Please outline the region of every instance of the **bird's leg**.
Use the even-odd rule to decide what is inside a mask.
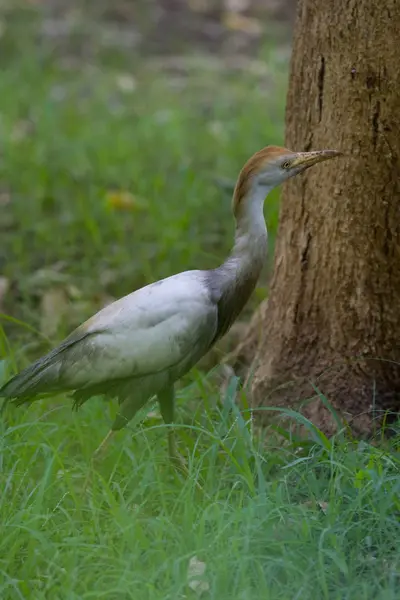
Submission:
[[[165,388],[157,395],[162,417],[166,425],[172,425],[174,421],[174,412],[175,394],[173,384],[167,388]],[[187,475],[189,474],[186,462],[183,457],[179,453],[177,448],[175,431],[173,427],[168,427],[168,447],[170,460],[177,469]]]

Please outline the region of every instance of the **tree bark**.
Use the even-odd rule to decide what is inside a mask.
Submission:
[[[269,298],[259,309],[239,350],[239,359],[248,365],[254,358],[251,387],[254,406],[273,405],[295,406],[298,401],[315,396],[314,384],[349,423],[356,433],[369,433],[385,412],[398,410],[400,403],[400,76],[399,62],[400,0],[299,0],[292,55],[286,115],[286,146],[292,150],[337,149],[345,152],[345,157],[312,168],[305,174],[288,182],[283,189],[279,226]],[[302,412],[329,434],[336,428],[321,399],[316,398]]]

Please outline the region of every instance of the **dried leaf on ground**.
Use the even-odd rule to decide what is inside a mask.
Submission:
[[[223,17],[223,25],[228,29],[232,31],[237,31],[253,36],[258,36],[262,34],[263,30],[262,23],[258,19],[247,17],[236,12],[226,12]]]
[[[11,196],[9,192],[2,190],[4,191],[0,191],[0,207],[3,207],[11,203]]]
[[[0,311],[3,310],[4,302],[5,297],[8,292],[10,287],[10,283],[9,279],[3,276],[0,276]]]
[[[147,203],[143,199],[136,196],[127,191],[111,191],[106,194],[106,205],[109,209],[116,210],[129,210],[127,211],[145,210],[147,207]]]
[[[55,287],[47,290],[42,297],[41,302],[41,330],[46,336],[51,337],[56,334],[59,327],[67,313],[69,304],[66,289],[59,287]]]
[[[202,562],[195,556],[190,559],[188,567],[187,575],[188,583],[189,588],[200,596],[201,595],[206,592],[209,591],[210,587],[204,576],[206,569],[206,563]]]
[[[326,514],[328,509],[329,504],[327,502],[323,501],[318,501],[317,503],[319,507],[324,514]]]
[[[137,83],[135,79],[132,75],[128,74],[119,74],[116,78],[116,82],[117,86],[122,92],[131,93],[135,91],[137,87]]]
[[[32,121],[26,120],[20,120],[15,123],[10,135],[12,142],[18,142],[24,139],[30,135],[34,132],[34,125]]]
[[[153,411],[149,411],[146,416],[151,419],[162,420],[162,417],[160,412],[156,410],[151,410]]]
[[[80,300],[83,296],[82,292],[76,285],[72,284],[67,284],[66,286],[66,290],[70,299],[73,300]]]
[[[302,506],[309,508],[313,508],[317,507],[326,515],[329,505],[328,503],[324,501],[319,501],[309,500],[302,503]]]

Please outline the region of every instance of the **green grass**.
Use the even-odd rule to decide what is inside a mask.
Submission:
[[[166,431],[153,404],[112,441],[103,462],[91,473],[90,456],[111,424],[115,408],[95,398],[77,414],[71,412],[69,398],[53,398],[22,409],[7,408],[0,423],[0,597],[5,600],[23,598],[173,600],[198,598],[199,592],[190,587],[189,563],[193,557],[205,564],[203,599],[223,600],[395,600],[400,586],[399,533],[400,490],[398,437],[376,447],[340,436],[330,441],[314,430],[312,440],[278,438],[272,428],[254,436],[245,396],[240,394],[239,409],[234,401],[235,382],[223,393],[214,374],[192,373],[179,391],[179,446],[189,462],[191,477],[182,481],[167,462]],[[47,43],[33,43],[32,31],[17,19],[18,37],[7,29],[0,41],[1,220],[0,272],[11,284],[5,303],[4,334],[0,341],[0,380],[6,380],[6,368],[19,368],[50,346],[40,333],[44,325],[42,299],[50,290],[61,289],[69,301],[50,343],[54,343],[100,306],[106,297],[122,295],[148,282],[188,268],[214,266],[223,259],[231,243],[230,195],[218,182],[221,178],[233,182],[245,158],[265,144],[282,142],[285,69],[268,46],[261,57],[269,67],[264,75],[250,69],[232,72],[209,58],[177,74],[134,56],[100,57],[87,64],[61,60]],[[120,211],[107,205],[107,194],[113,190],[132,193],[139,205],[130,211]],[[265,206],[272,246],[277,224],[278,193]],[[135,77],[135,90],[126,90],[121,75]],[[265,276],[250,309],[265,295]],[[85,492],[84,485],[88,471],[92,474]]]
[[[240,598],[252,600],[300,598],[309,599],[397,599],[399,576],[399,458],[394,446],[377,449],[365,443],[338,440],[329,442],[328,446],[304,442],[300,452],[295,445],[275,446],[270,432],[263,444],[252,437],[228,393],[217,408],[209,406],[213,398],[195,386],[183,392],[181,400],[203,402],[192,422],[193,429],[179,429],[181,442],[190,464],[191,478],[185,482],[174,475],[166,460],[165,429],[155,415],[147,419],[142,426],[131,426],[112,443],[103,463],[93,472],[86,492],[82,490],[90,464],[90,455],[108,428],[103,403],[95,400],[80,413],[71,415],[67,402],[40,403],[28,410],[9,411],[7,427],[3,427],[0,510],[2,529],[0,541],[0,592],[2,598],[139,598],[144,599],[195,598],[197,594],[188,587],[188,563],[193,556],[207,565],[203,578],[208,588],[202,597],[219,599]],[[201,477],[203,492],[195,486]]]

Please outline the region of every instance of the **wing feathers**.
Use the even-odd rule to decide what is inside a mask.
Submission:
[[[0,390],[0,398],[10,399],[18,397],[21,403],[30,399],[39,393],[45,393],[57,391],[57,384],[58,382],[63,353],[78,343],[92,334],[76,330],[57,347],[44,356],[40,358],[11,379]]]

